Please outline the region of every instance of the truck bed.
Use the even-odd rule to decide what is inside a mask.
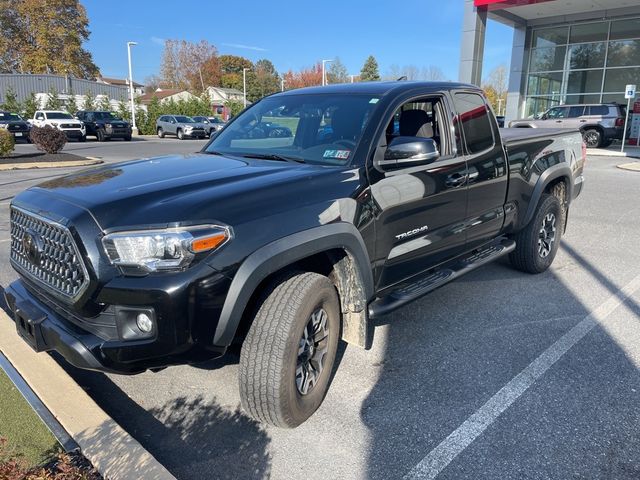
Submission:
[[[571,134],[580,133],[577,129],[558,128],[554,129],[536,128],[501,128],[500,132],[503,142],[506,146],[524,141],[542,138],[554,137]]]

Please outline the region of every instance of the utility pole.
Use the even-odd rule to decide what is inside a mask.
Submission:
[[[246,71],[250,69],[248,68],[243,68],[243,105],[246,109],[247,104],[246,91]]]
[[[333,61],[334,60],[322,60],[322,84],[323,86],[327,84],[326,79],[326,66],[325,68],[326,63],[329,63]]]

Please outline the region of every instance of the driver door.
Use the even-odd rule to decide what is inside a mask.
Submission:
[[[372,198],[379,212],[376,219],[376,252],[377,264],[382,266],[379,273],[378,288],[384,289],[431,268],[450,258],[463,253],[466,241],[464,225],[467,205],[467,167],[464,157],[457,155],[450,127],[453,118],[445,95],[430,95],[406,102],[398,107],[392,117],[385,120],[387,127],[380,140],[375,155],[376,159],[382,158],[389,142],[396,136],[408,137],[432,138],[438,147],[440,156],[426,164],[389,170],[374,166],[370,171],[370,178]]]

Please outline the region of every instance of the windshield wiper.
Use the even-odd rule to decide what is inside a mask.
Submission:
[[[270,160],[283,161],[300,163],[304,163],[304,159],[297,157],[280,155],[278,154],[273,154],[251,153],[239,155],[245,158],[250,158]]]

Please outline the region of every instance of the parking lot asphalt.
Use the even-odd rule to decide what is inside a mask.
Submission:
[[[341,348],[340,364],[324,404],[310,420],[295,430],[264,428],[241,412],[237,386],[238,352],[203,365],[175,367],[130,377],[87,372],[62,364],[91,396],[179,479],[220,478],[339,478],[546,479],[587,478],[640,479],[640,256],[639,173],[615,168],[620,159],[595,156],[587,161],[585,190],[570,210],[568,229],[555,262],[548,272],[535,276],[513,271],[505,261],[486,266],[377,321],[373,349],[366,352],[354,347]],[[8,197],[62,170],[0,172],[0,286],[16,278],[8,263]],[[105,153],[105,158],[149,156],[179,148],[188,153],[195,144],[168,140],[131,142],[132,152]],[[122,148],[114,143],[96,148]]]

